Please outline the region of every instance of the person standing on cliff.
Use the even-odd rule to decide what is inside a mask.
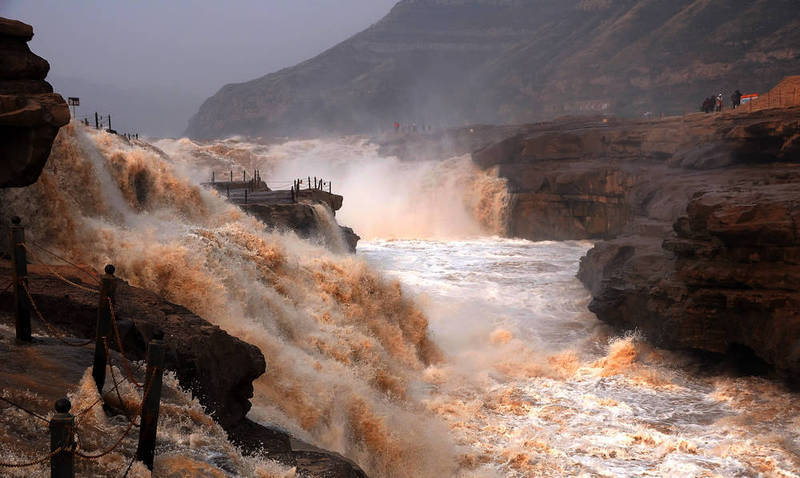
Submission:
[[[706,97],[703,102],[702,104],[701,111],[702,111],[707,114],[711,112],[713,109],[714,102],[712,98],[710,97]]]
[[[396,121],[395,121],[393,125],[396,133],[399,133],[400,125],[400,123]]]
[[[740,90],[736,90],[731,96],[732,104],[732,108],[734,109],[738,108],[741,104],[742,92],[741,94]]]
[[[716,110],[717,112],[721,112],[723,108],[723,97],[722,93],[719,93],[716,99]]]

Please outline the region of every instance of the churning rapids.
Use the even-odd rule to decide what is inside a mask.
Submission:
[[[157,141],[158,149],[73,125],[62,129],[42,179],[26,192],[2,192],[2,208],[30,219],[30,237],[96,268],[112,260],[125,279],[183,305],[260,348],[267,359],[267,373],[256,382],[251,419],[281,426],[300,438],[354,459],[373,477],[638,476],[797,476],[800,427],[799,398],[767,379],[695,374],[697,363],[686,357],[650,347],[636,335],[616,336],[587,310],[589,295],[575,277],[580,257],[592,246],[585,242],[533,242],[498,238],[508,203],[503,180],[473,167],[468,157],[408,162],[379,156],[375,147],[359,139],[299,141],[267,146],[232,140],[201,145],[185,139]],[[365,237],[356,256],[336,254],[290,233],[272,232],[199,184],[217,171],[259,168],[270,187],[283,188],[295,177],[322,176],[346,199],[337,219]]]

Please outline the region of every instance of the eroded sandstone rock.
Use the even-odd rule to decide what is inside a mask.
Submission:
[[[16,187],[30,185],[36,181],[47,160],[54,139],[60,127],[68,123],[70,118],[68,107],[61,96],[52,92],[52,87],[44,80],[50,68],[47,61],[31,52],[27,45],[33,35],[32,26],[20,22],[0,17],[0,187]]]

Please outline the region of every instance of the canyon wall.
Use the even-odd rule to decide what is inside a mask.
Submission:
[[[30,185],[36,181],[48,158],[51,146],[60,127],[68,123],[70,118],[68,107],[60,95],[53,93],[52,87],[44,80],[49,70],[49,62],[31,52],[27,45],[34,35],[32,27],[21,22],[0,17],[0,187],[18,187]]]
[[[402,0],[378,23],[307,61],[244,83],[226,85],[205,101],[190,121],[186,134],[197,139],[232,135],[312,137],[333,133],[371,133],[392,129],[393,122],[441,127],[480,123],[521,123],[577,114],[609,114],[638,117],[646,113],[680,114],[698,110],[703,98],[723,91],[726,101],[736,88],[746,93],[762,92],[788,74],[795,74],[800,44],[800,13],[793,0],[757,0],[743,3],[737,0],[459,0]]]
[[[567,120],[520,127],[519,133],[474,152],[473,161],[485,168],[495,168],[508,183],[512,200],[506,234],[535,240],[591,239],[599,241],[582,261],[579,277],[594,295],[589,308],[602,320],[622,329],[641,331],[658,346],[758,357],[793,381],[800,378],[800,308],[800,266],[800,107],[705,115],[701,113],[658,120],[624,121],[604,118]]]

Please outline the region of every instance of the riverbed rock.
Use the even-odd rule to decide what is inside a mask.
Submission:
[[[31,52],[27,45],[34,35],[31,26],[18,21],[0,17],[0,187],[17,187],[30,185],[37,180],[47,160],[51,147],[59,128],[69,122],[70,116],[69,109],[61,96],[54,93],[52,87],[44,80],[49,70],[49,62]]]

